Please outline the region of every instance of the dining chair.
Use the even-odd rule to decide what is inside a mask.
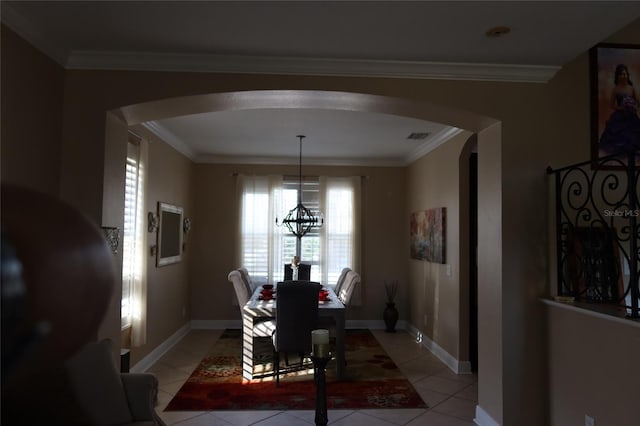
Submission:
[[[339,299],[345,306],[347,308],[351,300],[354,291],[357,285],[361,284],[361,279],[359,274],[349,268],[344,268],[336,285],[336,289],[335,291]],[[335,344],[336,328],[336,324],[334,319],[330,317],[323,317],[325,316],[319,318],[318,327],[328,329],[332,345]]]
[[[249,299],[252,293],[252,290],[248,282],[244,280],[240,271],[238,270],[232,270],[228,275],[228,279],[233,285],[237,300],[240,307],[244,306]]]
[[[336,295],[339,295],[342,288],[346,279],[348,272],[353,271],[348,267],[343,268],[339,277],[335,284],[334,291]],[[330,317],[320,317],[319,320],[319,328],[326,328],[330,329],[330,334],[333,336],[335,333],[335,320]]]
[[[336,295],[339,295],[347,275],[351,270],[352,269],[348,267],[344,267],[346,268],[343,268],[338,278],[334,287],[334,291]],[[323,322],[330,323],[334,323],[334,319],[327,317],[325,318],[321,318],[320,321]]]
[[[348,267],[344,267],[346,268],[343,268],[339,277],[335,284],[334,291],[337,295],[339,294],[342,287],[346,278],[347,273],[352,269]]]
[[[250,289],[250,293],[251,295],[256,288],[257,286],[252,280],[246,267],[242,267],[237,269],[240,273],[242,278],[248,286]]]
[[[298,266],[298,280],[303,281],[310,281],[310,274],[311,266],[310,264],[300,263]],[[284,281],[289,281],[293,280],[293,272],[291,268],[291,264],[284,264]]]
[[[228,275],[228,279],[233,285],[242,318],[244,305],[249,301],[253,292],[248,283],[244,280],[240,271],[238,270],[233,270]],[[255,320],[252,333],[253,337],[268,337],[270,338],[275,330],[276,326],[275,320],[267,317],[265,318],[260,318]]]
[[[277,288],[276,328],[272,338],[273,346],[273,361],[276,386],[279,386],[280,362],[280,354],[296,353],[300,355],[300,366],[304,361],[304,357],[310,355],[312,347],[311,331],[317,328],[318,316],[318,295],[322,286],[316,282],[297,280],[278,283]]]
[[[348,306],[350,302],[354,292],[357,286],[361,284],[361,277],[357,272],[353,271],[349,271],[346,275],[344,282],[339,291],[337,295],[341,302],[346,306]]]

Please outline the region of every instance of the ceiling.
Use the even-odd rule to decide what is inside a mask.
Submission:
[[[564,64],[640,16],[640,2],[590,1],[494,1],[232,1],[2,1],[0,5],[1,21],[67,69],[104,69],[333,75],[533,82],[543,84]],[[302,155],[309,161],[342,164],[404,164],[450,138],[457,130],[434,122],[385,114],[329,109],[279,108],[225,111],[171,118],[145,123],[149,129],[195,161],[252,157],[266,163],[298,161],[298,134],[306,134]],[[486,32],[496,26],[510,26],[509,34],[488,38]],[[412,133],[428,133],[425,139],[406,139]]]

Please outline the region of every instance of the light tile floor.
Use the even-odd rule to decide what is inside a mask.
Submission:
[[[406,332],[387,333],[381,330],[371,330],[376,338],[409,380],[428,405],[429,409],[328,410],[329,424],[337,426],[395,426],[399,425],[418,426],[465,426],[474,425],[475,407],[477,403],[477,374],[456,375],[428,350],[421,346]],[[217,425],[222,426],[302,426],[314,424],[315,411],[219,411],[197,412],[163,412],[166,406],[224,330],[192,330],[157,362],[149,370],[157,375],[160,385],[157,411],[168,425],[195,426]]]

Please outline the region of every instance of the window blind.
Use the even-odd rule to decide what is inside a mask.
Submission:
[[[123,260],[123,270],[121,308],[121,325],[123,328],[131,325],[131,317],[132,313],[131,296],[132,283],[135,275],[135,234],[136,214],[138,193],[139,166],[138,159],[139,151],[138,144],[128,143],[128,150],[126,163],[125,184],[124,222],[122,242]]]

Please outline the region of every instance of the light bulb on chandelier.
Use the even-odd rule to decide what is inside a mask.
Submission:
[[[303,184],[302,177],[302,139],[306,137],[303,135],[298,135],[300,147],[299,154],[299,180],[298,201],[296,206],[288,212],[284,219],[280,221],[276,217],[276,223],[279,227],[283,225],[287,227],[289,231],[299,239],[301,238],[314,228],[322,227],[324,220],[322,213],[315,215],[313,213],[310,209],[303,205],[302,200],[302,188]]]

